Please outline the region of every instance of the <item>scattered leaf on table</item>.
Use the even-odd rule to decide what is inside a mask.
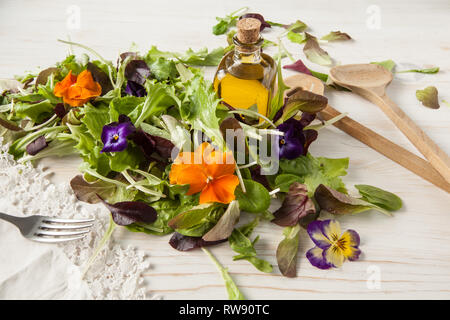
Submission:
[[[438,99],[438,90],[433,86],[429,86],[422,90],[417,90],[416,92],[416,96],[419,101],[421,101],[424,106],[434,109],[439,109],[440,107]]]
[[[435,74],[439,72],[440,68],[438,67],[433,67],[435,68],[416,69],[405,70],[401,71],[397,71],[396,73],[416,73],[431,74]]]
[[[286,277],[296,277],[297,273],[297,258],[298,254],[299,238],[300,227],[297,223],[297,225],[291,227],[287,227],[283,230],[283,234],[285,237],[279,244],[277,248],[276,255],[279,269],[282,274]]]
[[[339,215],[360,213],[372,209],[374,209],[383,213],[387,215],[391,215],[390,212],[376,205],[370,203],[360,198],[355,198],[335,190],[322,184],[317,187],[317,188],[314,194],[314,198],[317,202],[320,208],[329,212],[330,213]]]
[[[392,193],[376,187],[368,185],[355,185],[355,187],[359,192],[364,200],[371,203],[383,208],[389,211],[394,211],[399,210],[402,206],[402,200],[396,195]]]
[[[291,42],[299,44],[302,44],[306,42],[306,37],[304,33],[296,33],[292,31],[290,31],[287,33],[287,37]]]
[[[330,57],[327,52],[320,47],[318,43],[317,38],[313,36],[308,33],[305,33],[306,37],[306,43],[303,49],[303,51],[306,56],[310,61],[320,65],[328,66],[332,65],[332,61]]]
[[[344,33],[340,31],[333,31],[326,35],[321,38],[321,40],[332,41],[340,41],[351,40],[352,38],[346,33]]]
[[[280,226],[284,226],[284,227],[297,225],[300,219],[316,212],[314,203],[308,196],[308,191],[305,185],[298,182],[292,183],[286,196],[280,208],[274,212],[275,219],[271,221]]]
[[[394,61],[389,59],[389,60],[382,61],[378,62],[371,62],[371,64],[377,64],[382,66],[383,67],[387,70],[391,72],[393,72],[392,71],[396,65]]]
[[[312,73],[310,71],[300,59],[298,60],[292,64],[283,66],[283,69],[288,69],[296,71],[302,73],[310,75],[312,75]]]

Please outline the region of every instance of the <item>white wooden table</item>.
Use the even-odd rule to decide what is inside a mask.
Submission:
[[[415,99],[415,90],[434,85],[439,89],[441,99],[450,100],[450,36],[450,4],[449,0],[349,1],[225,1],[122,1],[94,2],[89,0],[49,1],[1,0],[0,5],[0,77],[10,77],[39,66],[46,67],[64,58],[68,48],[55,40],[68,38],[92,47],[109,59],[115,60],[118,53],[127,50],[133,41],[144,51],[154,44],[163,50],[183,51],[189,47],[196,49],[206,46],[212,48],[225,44],[225,36],[217,37],[210,32],[216,16],[222,16],[245,5],[273,21],[288,23],[301,19],[311,26],[313,34],[321,36],[331,31],[340,30],[348,33],[356,40],[351,43],[332,43],[324,47],[337,62],[344,64],[392,59],[400,65],[399,69],[409,69],[412,64],[420,67],[439,66],[442,70],[436,75],[407,74],[396,78],[388,89],[388,94],[446,152],[450,154],[450,108],[443,103],[438,111],[425,108]],[[359,261],[345,264],[341,269],[322,271],[311,266],[303,254],[313,245],[304,231],[301,235],[297,279],[283,278],[276,267],[271,275],[260,273],[246,261],[232,261],[233,252],[225,244],[211,250],[229,271],[247,297],[251,299],[386,298],[450,298],[450,195],[418,177],[335,128],[323,129],[311,150],[312,154],[330,157],[350,157],[350,167],[344,180],[349,187],[358,183],[371,184],[394,192],[404,200],[404,207],[391,218],[372,212],[339,218],[343,228],[351,228],[360,232],[363,255]],[[114,237],[125,245],[135,245],[147,252],[151,260],[151,267],[145,275],[150,290],[169,299],[201,299],[226,298],[225,288],[214,266],[202,251],[183,253],[175,251],[167,244],[169,237],[160,238],[118,230]],[[350,93],[327,91],[330,104],[340,111],[349,113],[351,117],[411,151],[418,153],[377,107]],[[262,257],[276,265],[275,250],[282,237],[280,227],[267,223],[259,226],[255,232],[262,237],[256,248]],[[45,162],[56,172],[54,182],[67,182],[76,173],[77,159],[66,158],[59,160],[52,159]],[[284,42],[295,57],[304,58],[301,46]],[[80,29],[67,29],[77,27],[76,21],[66,19],[80,9]],[[265,33],[266,38],[273,39],[280,30]],[[306,62],[314,70],[327,71],[322,67]],[[209,76],[215,70],[207,70]]]

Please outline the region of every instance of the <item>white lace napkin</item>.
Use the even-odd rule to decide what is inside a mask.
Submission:
[[[92,254],[107,227],[109,216],[108,211],[100,205],[90,205],[78,202],[70,188],[69,181],[62,185],[51,184],[42,169],[20,164],[14,161],[10,155],[5,152],[5,146],[1,147],[2,142],[0,137],[0,211],[11,215],[26,215],[37,214],[64,217],[96,217],[93,229],[84,239],[59,245],[35,243],[22,238],[18,230],[7,222],[0,221],[0,299],[145,299],[148,290],[143,285],[142,273],[147,270],[149,264],[144,254],[131,247],[124,249],[112,240],[100,253],[95,262],[82,280],[80,269]]]

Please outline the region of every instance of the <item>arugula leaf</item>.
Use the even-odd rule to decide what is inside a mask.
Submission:
[[[433,86],[429,86],[422,90],[416,90],[416,96],[419,101],[425,106],[432,109],[439,109],[440,107],[438,97],[438,90]]]
[[[248,261],[254,265],[257,269],[263,272],[270,273],[273,269],[270,263],[257,257],[257,254],[254,245],[259,237],[257,237],[253,242],[238,229],[234,229],[229,238],[228,238],[230,246],[235,252],[239,253],[239,255],[234,256],[232,260],[240,260],[244,259]]]
[[[282,173],[287,173],[299,176],[299,181],[307,186],[308,194],[311,198],[315,190],[321,183],[332,188],[347,193],[345,185],[339,177],[347,174],[346,169],[348,168],[349,158],[334,159],[319,157],[315,158],[310,154],[305,155],[292,160],[280,159],[280,166]]]
[[[238,288],[229,274],[226,268],[223,268],[217,260],[210,252],[210,251],[203,247],[202,248],[202,249],[209,257],[214,263],[219,271],[220,271],[222,277],[225,282],[225,284],[227,291],[229,300],[245,300],[245,298]]]
[[[224,34],[228,31],[229,27],[231,27],[235,25],[239,17],[238,13],[242,11],[244,12],[249,9],[247,8],[249,7],[243,7],[225,16],[224,18],[216,17],[216,19],[218,22],[217,24],[213,26],[212,30],[213,34],[218,35]]]
[[[255,213],[259,213],[263,212],[269,208],[270,204],[270,197],[269,193],[265,187],[261,184],[255,181],[247,179],[243,180],[245,186],[246,192],[244,193],[240,187],[236,188],[235,194],[236,198],[239,203],[240,209],[247,212]]]
[[[283,233],[285,237],[278,245],[276,255],[279,269],[282,274],[286,277],[296,277],[297,273],[296,267],[297,265],[297,259],[299,243],[300,226],[297,224],[294,226],[284,228]]]
[[[355,187],[359,192],[364,200],[371,203],[383,208],[389,211],[394,211],[399,210],[402,206],[402,200],[396,195],[392,193],[373,186],[367,185],[355,185]]]

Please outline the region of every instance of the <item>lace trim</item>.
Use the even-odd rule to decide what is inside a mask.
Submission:
[[[80,269],[93,253],[108,226],[109,220],[109,212],[100,205],[91,205],[79,202],[73,193],[68,183],[62,184],[52,184],[47,177],[52,172],[44,170],[39,166],[35,168],[28,164],[20,164],[13,160],[12,156],[7,153],[8,145],[2,145],[2,140],[0,136],[0,190],[2,190],[3,208],[6,212],[21,213],[28,215],[38,214],[42,215],[66,217],[95,217],[94,225],[91,232],[81,240],[59,245],[73,265],[69,273],[74,277],[81,277]],[[94,263],[86,274],[84,280],[88,286],[93,299],[147,299],[147,292],[141,274],[149,268],[149,262],[144,253],[132,247],[123,248],[114,242],[113,236],[107,245],[102,249]],[[78,280],[71,282],[75,285],[79,285],[79,278],[72,278]]]

